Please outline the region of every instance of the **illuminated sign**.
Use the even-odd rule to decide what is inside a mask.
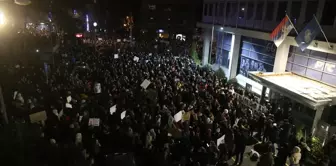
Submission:
[[[176,37],[177,40],[186,41],[186,36],[181,34],[177,34]]]
[[[323,69],[324,66],[325,70],[326,71],[330,73],[333,73],[335,68],[336,68],[336,65],[334,64],[326,63],[322,61],[317,61],[314,66],[315,69]]]
[[[332,64],[326,63],[325,68],[327,72],[332,73],[333,73],[336,66],[335,64]]]
[[[75,36],[78,38],[82,38],[83,36],[83,34],[81,33],[77,33]]]

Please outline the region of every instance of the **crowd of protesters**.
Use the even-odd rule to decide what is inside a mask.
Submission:
[[[288,159],[291,166],[297,166],[305,160],[305,156],[309,148],[303,145],[304,140],[295,141],[295,130],[287,108],[280,107],[276,104],[264,102],[267,110],[253,110],[243,105],[241,100],[237,99],[238,94],[254,98],[253,95],[236,86],[228,84],[224,78],[220,78],[212,71],[194,64],[188,55],[181,54],[177,57],[172,48],[156,52],[152,52],[154,44],[115,44],[111,46],[114,42],[98,42],[109,48],[99,53],[95,47],[84,45],[63,48],[59,63],[51,66],[36,67],[32,66],[21,66],[7,67],[7,73],[1,73],[12,81],[14,96],[8,96],[12,99],[10,116],[12,120],[28,123],[32,120],[28,115],[45,110],[48,119],[39,123],[41,127],[41,135],[36,144],[36,151],[39,165],[58,166],[98,166],[119,165],[123,163],[134,164],[141,166],[181,165],[200,166],[215,165],[222,166],[229,165],[230,161],[234,159],[234,165],[238,165],[249,159],[244,159],[247,146],[255,144],[259,141],[259,146],[254,148],[258,151],[256,161],[258,166],[271,166],[275,165],[284,166]],[[140,86],[145,79],[150,81],[149,87]],[[176,120],[175,115],[182,111],[182,119]],[[92,118],[99,119],[98,124],[92,125]],[[224,141],[217,141],[224,136]]]

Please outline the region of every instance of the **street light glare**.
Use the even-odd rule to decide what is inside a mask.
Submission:
[[[95,27],[98,25],[97,22],[94,22],[93,25]]]
[[[0,25],[4,25],[6,23],[6,19],[4,13],[0,11]]]

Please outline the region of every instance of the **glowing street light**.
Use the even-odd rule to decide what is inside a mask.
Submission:
[[[98,23],[97,25],[97,22],[94,22],[93,25],[95,27],[97,27]]]
[[[6,24],[6,19],[4,14],[1,10],[0,13],[0,24],[1,26]]]

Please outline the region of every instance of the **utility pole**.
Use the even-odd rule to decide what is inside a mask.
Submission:
[[[125,20],[124,21],[124,27],[127,28],[125,29],[129,31],[129,34],[130,42],[132,42],[133,36],[132,37],[134,22],[133,17],[131,12],[130,16],[126,16]]]

